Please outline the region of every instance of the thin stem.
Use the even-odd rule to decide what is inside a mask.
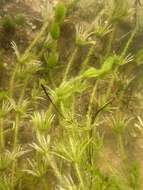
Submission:
[[[47,97],[51,104],[51,106],[52,104],[58,114],[64,119],[65,119],[64,115],[62,114],[56,105],[51,98],[46,89],[44,85],[42,83],[41,86]],[[52,112],[51,111],[51,107],[49,105],[49,108],[47,112],[48,113]]]
[[[49,24],[49,22],[45,22],[47,23],[44,23],[42,27],[40,32],[38,32],[37,36],[35,38],[26,50],[23,55],[23,57],[28,54],[29,54],[29,53],[40,39],[44,33],[47,28]]]
[[[23,55],[21,55],[21,60],[30,53],[30,52],[42,36],[47,28],[49,24],[47,21],[46,23],[44,23],[42,28],[40,32],[38,32],[37,36],[35,38],[29,46],[25,51]],[[19,66],[19,62],[17,60],[16,65],[14,71],[12,74],[10,81],[10,88],[9,86],[10,92],[10,97],[14,96],[13,95],[14,83],[17,71]]]
[[[122,52],[120,57],[123,58],[124,58],[127,52],[129,47],[133,40],[133,38],[134,38],[137,31],[137,26],[136,26],[132,33],[131,34],[131,35],[123,50],[123,52]]]
[[[118,139],[118,143],[119,147],[120,155],[123,161],[124,161],[126,157],[125,154],[123,141],[122,136],[123,135],[119,134]]]
[[[13,151],[15,151],[17,147],[18,139],[18,134],[19,124],[20,120],[19,113],[16,114],[15,124],[14,139],[13,147]],[[11,181],[13,189],[14,189],[14,179],[15,175],[16,165],[17,165],[16,160],[15,160],[12,165],[12,170]]]
[[[84,190],[84,184],[81,173],[79,167],[77,163],[75,163],[75,167],[77,174],[77,175],[79,179],[80,184],[82,188],[82,190]]]
[[[3,119],[1,117],[0,122],[0,152],[3,152],[5,146],[4,137],[3,124]]]
[[[66,183],[64,179],[59,171],[59,169],[58,169],[56,164],[52,159],[49,153],[47,154],[46,155],[46,156],[55,174],[55,175],[59,181],[59,183],[67,189],[71,190],[71,187],[67,184]]]
[[[12,97],[13,96],[14,86],[15,77],[19,66],[19,64],[17,60],[16,65],[13,72],[10,80],[9,91],[9,96]]]
[[[90,117],[91,119],[92,107],[94,100],[95,95],[98,83],[99,82],[95,81],[95,84],[92,91],[89,102],[87,114],[87,119],[88,121]]]
[[[71,56],[71,58],[70,58],[65,71],[63,78],[62,82],[63,80],[63,82],[66,81],[68,74],[73,63],[75,58],[78,51],[78,48],[76,47]]]
[[[19,99],[18,104],[20,104],[24,98],[25,93],[26,89],[29,79],[29,75],[27,75],[24,81],[24,84],[22,89],[21,92]]]
[[[136,26],[132,33],[131,34],[131,35],[126,44],[120,56],[121,63],[118,65],[122,64],[122,60],[123,61],[126,54],[128,50],[131,43],[132,43],[133,39],[135,36],[137,29],[138,26],[136,24]],[[115,76],[114,74],[109,84],[107,91],[107,92],[106,96],[107,100],[110,95],[112,91],[112,88],[115,80]],[[118,69],[118,66],[117,66],[114,72],[116,73]]]
[[[108,57],[110,53],[112,48],[112,44],[114,39],[115,34],[117,25],[115,24],[111,33],[110,36],[107,48],[105,58]]]
[[[116,74],[112,74],[111,81],[110,79],[109,83],[106,94],[106,100],[108,100],[108,98],[109,98],[112,91],[112,90],[114,83],[115,79],[115,75]],[[119,67],[117,67],[114,72],[115,73],[117,72],[118,68]]]
[[[91,45],[91,47],[89,49],[85,59],[82,64],[81,67],[81,72],[85,70],[88,65],[88,64],[93,53],[95,49],[95,45]]]
[[[88,107],[87,116],[87,125],[90,126],[92,125],[92,108],[93,104],[96,91],[98,83],[98,81],[95,81],[95,82],[90,98]],[[93,145],[91,144],[89,147],[88,153],[89,157],[89,162],[92,168],[93,149]],[[88,135],[89,137],[89,139],[91,139],[93,135],[93,128],[91,128]],[[92,175],[90,181],[90,185],[89,189],[92,189],[92,185],[93,177]]]
[[[18,140],[18,132],[19,128],[20,118],[19,113],[16,113],[15,124],[14,137],[13,150],[15,150],[17,146]]]

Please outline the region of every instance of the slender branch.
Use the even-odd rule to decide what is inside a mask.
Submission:
[[[137,0],[138,4],[142,7],[142,5],[140,1],[141,0]]]
[[[64,119],[66,119],[62,113],[60,112],[58,108],[53,101],[47,91],[44,85],[42,83],[41,86],[48,99],[55,109],[58,114]]]
[[[111,100],[110,100],[107,102],[101,107],[97,110],[94,116],[93,122],[94,121],[95,121],[96,118],[99,113],[110,104],[113,100],[112,98]]]

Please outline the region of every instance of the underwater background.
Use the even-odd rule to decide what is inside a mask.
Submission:
[[[0,0],[0,190],[143,190],[143,185],[143,0],[38,0]]]

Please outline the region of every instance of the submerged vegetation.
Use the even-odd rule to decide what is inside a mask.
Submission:
[[[2,0],[1,4],[0,31],[0,190],[139,190],[143,189],[142,179],[143,175],[142,169],[143,153],[143,94],[142,84],[143,80],[143,26],[141,13],[142,9],[142,2],[134,0],[75,0],[41,1],[37,13],[33,10],[31,5],[21,2]]]

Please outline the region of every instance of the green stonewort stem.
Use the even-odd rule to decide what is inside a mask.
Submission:
[[[113,27],[112,31],[110,35],[108,44],[106,52],[105,58],[109,56],[110,53],[112,48],[112,45],[114,38],[117,26],[117,25],[116,23]]]
[[[17,147],[18,141],[18,133],[20,120],[20,116],[19,113],[16,113],[15,122],[14,137],[13,147],[13,151],[15,151]],[[21,91],[20,96],[18,102],[18,104],[19,106],[22,101],[24,97],[27,84],[29,79],[29,75],[27,75],[24,81],[24,85]],[[16,163],[17,165],[16,161],[15,161],[12,166],[12,179],[13,189],[14,187],[14,178],[16,166]]]
[[[46,30],[49,25],[49,22],[45,22],[47,23],[44,23],[42,27],[40,32],[38,32],[37,36],[35,38],[31,43],[27,49],[25,51],[23,55],[23,57],[28,54],[29,54],[29,53],[40,39]]]
[[[24,98],[25,93],[28,82],[30,77],[29,74],[28,74],[24,80],[23,84],[24,83],[22,90],[21,88],[21,92],[20,95],[18,102],[19,106]]]
[[[112,32],[110,35],[109,41],[106,52],[105,58],[107,58],[109,55],[111,51],[112,47],[112,45],[114,38],[117,26],[117,24],[114,24]],[[112,90],[112,87],[114,83],[114,76],[113,76],[110,82],[109,83],[109,84],[106,95],[106,99],[108,99]]]
[[[17,60],[16,65],[13,72],[10,80],[9,89],[9,97],[12,97],[14,92],[14,89],[15,77],[19,67],[19,64]]]
[[[85,70],[88,65],[88,64],[93,53],[95,49],[95,45],[91,45],[91,47],[89,49],[85,59],[82,63],[81,66],[81,72]]]
[[[28,55],[33,48],[40,39],[44,33],[47,28],[49,24],[47,21],[46,23],[44,23],[42,27],[40,32],[38,32],[37,36],[35,38],[29,46],[25,51],[23,55],[22,54],[20,59],[22,60],[26,55]],[[19,65],[19,63],[17,60],[15,68],[12,74],[10,81],[10,88],[9,86],[10,92],[10,97],[14,96],[13,95],[13,93],[15,78]]]
[[[40,48],[39,52],[37,52],[38,57],[42,57],[42,56],[45,51],[46,50],[47,50],[45,46],[46,42],[47,44],[46,38],[43,39],[43,44],[41,50]],[[48,34],[47,33],[47,35],[48,35]],[[50,45],[50,42],[49,43]]]
[[[15,124],[15,128],[14,141],[14,145],[13,149],[15,150],[17,144],[18,134],[19,122],[20,118],[19,113],[16,113]],[[21,91],[21,92],[18,102],[18,104],[19,106],[22,101],[24,97],[26,88],[29,78],[29,76],[26,76],[26,77],[24,81],[24,85]]]
[[[124,95],[126,91],[124,90],[122,90],[118,98],[121,103],[124,98]],[[128,106],[128,103],[127,104]]]
[[[112,91],[112,89],[114,82],[114,76],[112,76],[112,78],[109,82],[109,83],[106,94],[106,99],[107,101]]]
[[[92,107],[94,100],[95,95],[98,83],[96,82],[98,81],[96,81],[91,94],[88,107],[87,116],[87,125],[91,125],[92,123]],[[89,138],[93,137],[91,136],[91,132],[90,130]]]
[[[66,81],[67,77],[69,73],[70,69],[71,68],[76,56],[78,51],[78,47],[76,47],[71,56],[67,65],[63,78],[62,82]]]
[[[75,166],[74,164],[76,172],[81,186],[81,189],[84,190],[84,184],[83,180],[79,167],[78,163],[75,163]]]
[[[16,149],[18,142],[18,132],[20,120],[20,116],[19,113],[16,113],[15,123],[14,136],[13,149],[13,150],[17,150]]]
[[[14,135],[13,150],[14,152],[16,150],[18,142],[18,131],[19,127],[20,119],[19,113],[16,113],[15,124]],[[14,179],[16,167],[17,163],[16,162],[18,161],[14,160],[12,165],[12,169],[11,182],[13,189],[14,190]]]
[[[52,159],[49,152],[48,154],[47,152],[46,156],[48,160],[50,165],[51,165],[52,168],[54,173],[55,173],[55,175],[59,181],[59,183],[65,186],[66,186],[66,185],[63,178],[62,178],[61,174],[58,169],[56,164],[55,163]]]
[[[133,38],[134,38],[137,31],[137,27],[135,27],[135,28],[131,34],[131,35],[123,50],[120,57],[122,58],[120,59],[124,58],[127,52],[129,47],[133,40]]]
[[[137,29],[137,27],[135,27],[135,28],[131,34],[130,39],[129,37],[128,41],[125,46],[120,56],[120,57],[121,62],[124,58],[127,52],[129,47],[133,40],[133,39],[135,36]],[[115,80],[115,76],[113,73],[113,76],[109,84],[107,91],[106,98],[108,99],[112,91],[112,88]],[[117,66],[114,72],[115,74],[117,72],[118,68],[118,66]],[[122,61],[120,64],[122,65]]]
[[[50,115],[52,112],[53,104],[51,102],[47,110],[47,113],[45,114]],[[77,76],[79,77],[76,77],[75,82],[77,79],[77,81],[83,78],[81,76]],[[58,114],[62,117],[62,113],[61,115],[58,111]],[[59,110],[55,110],[57,111]],[[56,103],[57,103],[57,102],[56,101]],[[63,116],[63,118],[64,118],[64,117]]]
[[[97,82],[96,80],[91,94],[88,107],[87,116],[87,121],[89,121],[91,117],[92,111],[92,107],[94,100],[95,95],[98,84],[98,79]],[[91,121],[90,120],[90,122],[91,122]]]
[[[20,116],[19,113],[16,113],[15,122],[14,137],[13,147],[13,151],[15,151],[17,147],[18,141],[18,133],[20,120]],[[24,97],[27,84],[29,79],[29,75],[27,75],[24,81],[24,85],[21,91],[20,96],[18,102],[18,107],[22,101]],[[14,187],[14,178],[16,166],[16,163],[17,165],[16,161],[15,161],[12,166],[12,179],[13,189]]]
[[[3,126],[3,118],[0,118],[0,152],[3,152],[5,145],[4,135]]]
[[[112,77],[110,81],[109,82],[109,83],[106,94],[106,99],[107,101],[110,96],[112,91],[112,88],[114,84],[115,78],[115,74],[113,74],[112,73]],[[117,72],[118,68],[116,68],[114,72],[115,73]],[[113,92],[112,95],[114,95]]]
[[[60,172],[59,171],[59,170],[56,164],[51,157],[50,153],[46,153],[46,156],[48,161],[50,165],[53,170],[54,173],[58,180],[60,185],[63,185],[61,186],[68,190],[73,190],[73,188],[67,184],[67,183]],[[78,165],[74,166],[76,167],[76,171],[78,172],[78,177],[80,175],[81,176],[80,172],[78,168]],[[82,177],[81,180],[82,182]]]
[[[17,61],[17,63],[16,66],[11,78],[10,83],[10,97],[14,96],[13,95],[14,82],[15,78],[18,68],[19,65]],[[26,76],[25,80],[24,81],[24,87],[22,88],[21,95],[19,99],[19,102],[21,102],[24,96],[25,90],[28,82],[29,76]]]
[[[88,107],[87,116],[86,115],[87,119],[87,126],[91,126],[92,124],[92,107],[94,100],[95,95],[98,84],[98,79],[97,82],[96,80],[91,94]],[[89,147],[88,154],[89,158],[89,162],[91,166],[92,165],[93,151],[93,146],[92,143]],[[90,140],[92,138],[94,129],[92,128],[91,128],[88,135],[89,137]],[[93,177],[91,177],[90,182],[90,188],[88,189],[92,189],[92,185]]]
[[[125,154],[124,145],[122,137],[122,134],[118,134],[118,146],[120,155],[122,160],[124,161],[126,157]]]
[[[125,46],[125,47],[121,55],[121,59],[122,57],[123,59],[126,54],[131,43],[132,43],[133,39],[134,38],[139,27],[138,19],[136,13],[137,15],[137,5],[136,7],[135,16],[134,14],[135,18],[135,21],[136,19],[134,30],[133,30],[129,39]]]

